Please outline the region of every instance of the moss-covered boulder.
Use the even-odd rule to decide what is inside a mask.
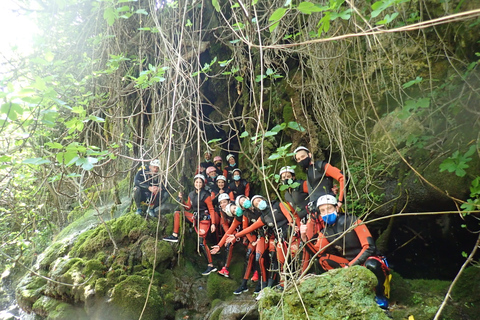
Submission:
[[[27,274],[20,282],[16,289],[16,297],[18,305],[24,310],[28,312],[31,312],[34,304],[41,296],[44,291],[48,281],[44,278],[35,275]]]
[[[34,303],[33,308],[33,313],[46,317],[50,320],[59,319],[57,320],[66,319],[71,319],[86,320],[88,319],[87,315],[83,309],[79,307],[75,307],[70,304],[61,301],[47,296],[42,296]]]
[[[232,280],[232,279],[221,276],[216,273],[212,273],[208,276],[207,289],[207,294],[209,299],[213,301],[215,299],[224,299],[232,295],[232,293],[236,288],[238,286],[236,281]]]
[[[118,283],[112,290],[111,297],[107,302],[107,309],[109,313],[105,315],[105,319],[113,319],[134,320],[139,319],[146,302],[145,310],[141,319],[150,320],[164,319],[173,315],[168,315],[169,307],[165,305],[165,302],[161,295],[158,287],[154,285],[151,286],[149,291],[150,278],[146,277],[133,275]]]
[[[305,319],[306,312],[310,319],[329,319],[333,320],[344,319],[363,319],[368,320],[379,319],[389,319],[383,310],[379,308],[374,299],[374,287],[377,281],[373,273],[361,266],[355,266],[350,268],[333,270],[321,275],[309,276],[296,287],[292,287],[281,293],[269,288],[265,289],[265,294],[259,304],[260,319]]]
[[[172,245],[165,241],[156,241],[154,237],[150,237],[141,244],[142,257],[142,265],[147,268],[151,268],[152,266],[159,271],[164,270],[170,263],[174,255]]]

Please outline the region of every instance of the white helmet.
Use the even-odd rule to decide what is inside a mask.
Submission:
[[[160,167],[160,161],[157,159],[155,159],[151,161],[149,165],[152,166],[161,168]]]
[[[226,183],[227,180],[225,176],[221,175],[219,175],[218,177],[217,175],[216,181],[221,180],[225,181]]]
[[[240,200],[243,196],[244,197],[247,199],[249,198],[244,195],[240,195],[236,197],[235,201],[235,205],[238,207],[242,207],[240,204]]]
[[[241,176],[242,172],[239,168],[235,168],[232,172],[232,174],[237,171],[240,173]]]
[[[311,153],[310,152],[307,148],[303,146],[300,146],[296,148],[293,152],[293,158],[296,162],[296,153],[302,150],[306,151],[307,153]]]
[[[336,206],[337,204],[337,200],[334,196],[330,195],[327,194],[327,195],[320,196],[317,201],[317,207],[318,207],[325,204],[330,204]]]
[[[229,154],[226,156],[226,160],[229,161],[229,159],[233,157],[234,158],[235,158],[233,154]]]
[[[202,180],[205,184],[205,179],[204,175],[200,174],[196,174],[198,175],[195,175],[193,180],[195,181],[197,178],[203,179]]]
[[[219,202],[223,200],[230,200],[230,198],[228,194],[227,193],[223,193],[218,196],[218,200]]]
[[[264,200],[265,200],[265,197],[264,197],[260,195],[255,195],[251,198],[250,202],[251,200],[253,206],[253,201],[258,198],[260,198]]]
[[[227,215],[227,216],[231,217],[235,216],[231,213],[231,206],[235,204],[230,203],[225,207],[224,211]]]
[[[280,176],[284,173],[286,172],[290,172],[293,176],[295,173],[295,171],[289,166],[284,166],[286,167],[282,167],[280,170],[279,174]]]

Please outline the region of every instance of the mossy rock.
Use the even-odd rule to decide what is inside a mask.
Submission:
[[[59,242],[55,242],[50,246],[39,256],[38,261],[38,265],[40,269],[45,270],[49,270],[50,266],[58,257],[63,256],[70,250],[70,244],[60,241]]]
[[[221,276],[216,273],[212,273],[208,276],[207,287],[207,295],[210,300],[219,299],[224,299],[232,295],[233,291],[237,288],[237,282],[232,279]]]
[[[61,302],[63,303],[58,304],[55,310],[51,311],[48,316],[46,320],[63,320],[67,319],[84,320],[88,320],[90,319],[82,308],[76,307],[71,305],[67,303]]]
[[[173,249],[171,244],[165,241],[155,241],[155,238],[151,237],[144,241],[141,246],[142,256],[142,265],[146,268],[151,268],[152,266],[159,271],[164,270],[170,263],[174,255]],[[154,250],[156,245],[156,251]]]
[[[138,319],[143,309],[147,296],[150,280],[149,278],[136,275],[132,275],[119,283],[113,288],[111,296],[107,304],[109,313],[104,316],[109,319],[135,320]],[[152,285],[145,310],[142,319],[149,320],[165,319],[168,316],[174,316],[167,312],[169,308],[165,305],[157,286]]]
[[[79,237],[75,243],[70,253],[71,256],[92,258],[98,251],[103,251],[113,245],[109,235],[104,225],[100,225],[95,229],[86,232]],[[138,215],[132,214],[128,214],[119,218],[110,220],[106,223],[115,241],[119,242],[128,237],[133,228],[139,232],[143,231],[145,233],[150,232],[147,221]]]
[[[87,315],[83,309],[50,297],[42,296],[37,300],[33,306],[33,312],[38,315],[45,317],[49,320],[55,320],[53,319],[64,320],[64,319],[87,320],[88,319]]]
[[[452,300],[448,303],[444,313],[446,318],[457,319],[465,318],[474,319],[480,315],[480,268],[477,266],[471,266],[463,271],[463,272],[452,291]]]
[[[18,305],[24,310],[30,313],[34,304],[42,295],[45,290],[47,283],[47,279],[33,275],[26,275],[21,281],[18,285],[15,292]]]
[[[311,319],[329,319],[333,320],[342,319],[388,319],[383,310],[379,308],[374,299],[374,290],[377,280],[373,273],[361,266],[356,266],[344,269],[335,269],[318,276],[311,276],[302,281],[296,288],[290,288],[282,294],[269,288],[265,288],[265,296],[260,300],[259,309],[261,319],[305,319],[305,309]]]

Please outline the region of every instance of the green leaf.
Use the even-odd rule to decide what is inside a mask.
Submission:
[[[71,161],[77,157],[77,152],[59,152],[58,154],[57,152],[56,158],[59,163],[66,165],[71,162]]]
[[[240,76],[235,76],[235,79],[240,82],[243,82],[244,78]]]
[[[103,18],[106,20],[108,25],[111,26],[113,25],[115,21],[118,17],[117,12],[111,7],[107,7],[104,11]]]
[[[267,131],[264,135],[264,137],[268,137],[273,136],[278,134],[278,132],[271,131]]]
[[[218,139],[213,139],[208,141],[207,143],[209,144],[221,141],[223,139],[220,138],[216,138]]]
[[[22,164],[27,164],[36,165],[47,164],[51,163],[51,161],[47,159],[39,158],[29,158],[31,159],[26,159],[22,161]]]
[[[256,82],[260,82],[268,76],[264,75],[257,75],[255,80]]]
[[[52,149],[63,149],[63,145],[59,143],[55,142],[48,142],[43,145],[45,145]]]
[[[297,10],[304,14],[310,14],[314,12],[320,12],[324,11],[329,8],[324,6],[322,7],[318,6],[310,2],[306,1],[305,2],[301,2],[297,7]]]
[[[3,155],[4,156],[0,156],[0,162],[10,162],[12,158],[11,156]]]
[[[404,89],[405,89],[414,85],[422,82],[423,80],[423,78],[418,76],[417,75],[416,79],[410,81],[403,84],[402,87]]]
[[[105,118],[104,120],[103,118],[92,115],[91,114],[88,118],[93,121],[102,123],[105,122]]]
[[[273,32],[276,27],[278,26],[279,22],[283,17],[287,11],[287,9],[285,8],[278,8],[278,9],[274,11],[272,15],[270,16],[269,21],[272,21],[273,23],[269,28],[270,32]]]
[[[397,12],[396,12],[391,15],[387,14],[383,20],[376,22],[376,25],[383,25],[387,24],[391,22],[397,17],[399,13]]]
[[[298,123],[296,122],[289,122],[287,126],[292,129],[295,130],[302,132],[306,131],[307,130]]]
[[[285,123],[281,123],[283,124],[277,125],[270,130],[270,131],[277,132],[277,133],[282,130],[285,129],[286,125]]]
[[[476,151],[476,147],[475,145],[471,145],[470,147],[464,155],[464,157],[468,157],[472,156],[475,152]]]
[[[286,8],[279,8],[273,12],[271,16],[270,15],[269,21],[277,21],[281,19],[282,19],[285,14],[287,10]]]
[[[21,105],[20,105],[16,103],[4,103],[0,108],[0,113],[5,113],[10,120],[14,121],[16,120],[23,114],[24,110]]]
[[[212,4],[216,11],[219,12],[220,12],[220,6],[218,0],[212,0]]]
[[[240,138],[244,138],[249,136],[249,133],[246,131],[244,131],[240,136]]]
[[[274,153],[268,157],[268,160],[274,161],[273,160],[281,159],[284,156],[278,153]]]
[[[87,157],[85,158],[78,158],[75,163],[77,167],[78,166],[81,166],[84,170],[88,171],[92,169],[93,169],[94,164],[98,162],[98,160],[97,158]]]
[[[134,12],[138,14],[148,15],[148,12],[144,9],[139,9]]]

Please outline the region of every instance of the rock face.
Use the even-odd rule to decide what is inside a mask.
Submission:
[[[376,283],[376,278],[369,270],[360,266],[355,266],[350,268],[333,270],[318,276],[311,276],[302,281],[297,287],[290,287],[283,294],[274,290],[266,289],[266,293],[260,301],[259,307],[260,313],[260,319],[268,320],[279,319],[305,319],[307,314],[310,319],[324,319],[328,320],[349,319],[389,319],[384,312],[377,305],[374,300],[374,287]]]

